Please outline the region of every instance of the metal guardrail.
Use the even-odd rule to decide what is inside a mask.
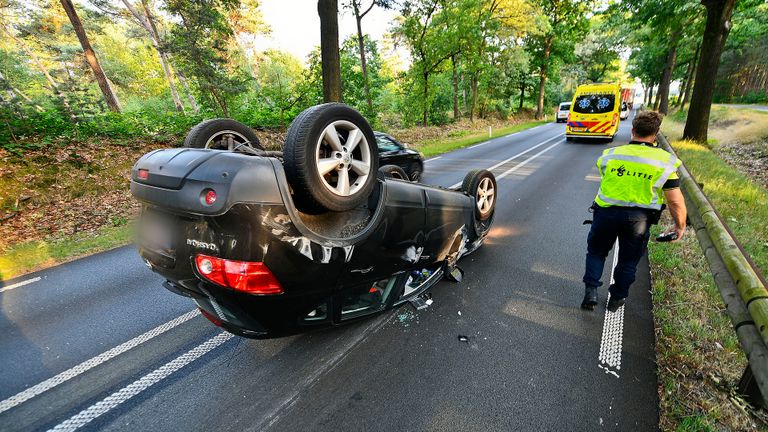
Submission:
[[[749,398],[750,402],[764,408],[768,407],[768,285],[726,224],[722,219],[686,167],[682,165],[679,169],[682,189],[689,211],[689,217],[718,288],[726,306],[726,310],[739,339],[740,344],[748,359],[748,364],[739,384],[739,391]],[[665,136],[659,132],[657,138],[660,145],[668,151],[675,153]]]

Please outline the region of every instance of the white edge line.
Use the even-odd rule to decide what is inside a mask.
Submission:
[[[607,334],[606,327],[609,326],[609,313],[613,319],[613,314],[618,313],[619,311],[612,313],[606,309],[604,319],[603,333],[601,337],[600,353],[604,352]],[[614,246],[614,251],[610,276],[610,284],[614,284],[614,272],[618,259],[618,254],[619,244],[617,239]],[[604,367],[600,358],[598,360],[598,366],[606,372],[604,373],[611,374],[617,378],[621,378],[618,373],[610,368],[607,363]],[[610,298],[610,292],[606,299],[606,306]],[[623,333],[623,322],[620,323],[621,330]],[[623,313],[621,316],[621,321],[623,321]],[[624,308],[623,304],[620,308]],[[619,335],[620,339],[623,335]],[[620,351],[618,355],[622,355]]]
[[[431,158],[424,161],[424,163],[430,162],[438,159],[442,158],[442,156],[438,156]]]
[[[52,428],[48,432],[69,432],[74,431],[113,409],[159,382],[231,339],[234,335],[226,332],[222,332],[203,343],[147,374],[138,380],[124,387]]]
[[[491,171],[508,162],[516,158],[532,151],[550,142],[555,139],[562,137],[565,134],[559,134],[557,135],[537,144],[534,146],[517,154],[486,169],[489,171]],[[461,186],[462,182],[459,182],[449,187],[449,189],[453,189]],[[555,146],[553,144],[550,148]]]
[[[199,311],[195,309],[155,328],[99,355],[77,365],[46,380],[0,402],[0,414],[75,377],[143,343],[181,324],[198,315]]]
[[[7,291],[26,285],[40,281],[43,278],[39,277],[35,277],[35,278],[30,279],[13,284],[0,288],[0,292],[4,292]]]

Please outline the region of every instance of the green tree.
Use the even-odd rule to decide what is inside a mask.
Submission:
[[[539,33],[529,35],[526,39],[526,47],[531,57],[531,63],[539,75],[538,96],[536,118],[542,118],[544,114],[544,104],[546,84],[549,79],[557,73],[562,64],[572,61],[575,43],[583,38],[587,33],[589,26],[587,15],[589,3],[581,0],[534,0],[534,4],[539,10],[543,19],[541,29]]]

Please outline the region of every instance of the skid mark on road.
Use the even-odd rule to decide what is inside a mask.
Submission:
[[[49,430],[49,432],[57,432],[74,431],[113,409],[157,383],[234,337],[232,334],[223,332],[205,342],[132,383]]]
[[[195,309],[155,328],[99,355],[77,365],[61,373],[0,402],[0,413],[4,412],[85,372],[169,330],[185,322],[198,315],[199,311]]]
[[[600,347],[599,356],[599,367],[609,374],[619,377],[618,371],[621,369],[621,361],[623,338],[624,304],[615,312],[611,312],[607,310],[607,303],[611,298],[609,293],[606,300],[606,307],[603,330]],[[611,269],[610,283],[614,284],[614,270],[618,260],[618,239],[614,246],[614,250],[613,263]]]
[[[298,401],[302,394],[308,390],[325,375],[341,363],[343,359],[370,336],[376,333],[383,325],[387,323],[394,314],[394,310],[388,314],[384,314],[359,332],[327,361],[322,364],[304,379],[291,394],[287,395],[276,407],[265,415],[261,422],[254,427],[247,429],[249,431],[263,431],[269,429],[280,419],[282,414],[293,406]]]

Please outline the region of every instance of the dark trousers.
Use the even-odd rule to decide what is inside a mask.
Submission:
[[[587,286],[602,286],[601,279],[606,258],[618,237],[619,249],[618,261],[614,271],[614,283],[609,289],[611,296],[618,298],[627,298],[630,285],[634,282],[638,262],[645,253],[650,235],[649,231],[650,227],[655,221],[651,211],[636,208],[620,207],[596,208],[587,241],[586,268],[583,281]]]

